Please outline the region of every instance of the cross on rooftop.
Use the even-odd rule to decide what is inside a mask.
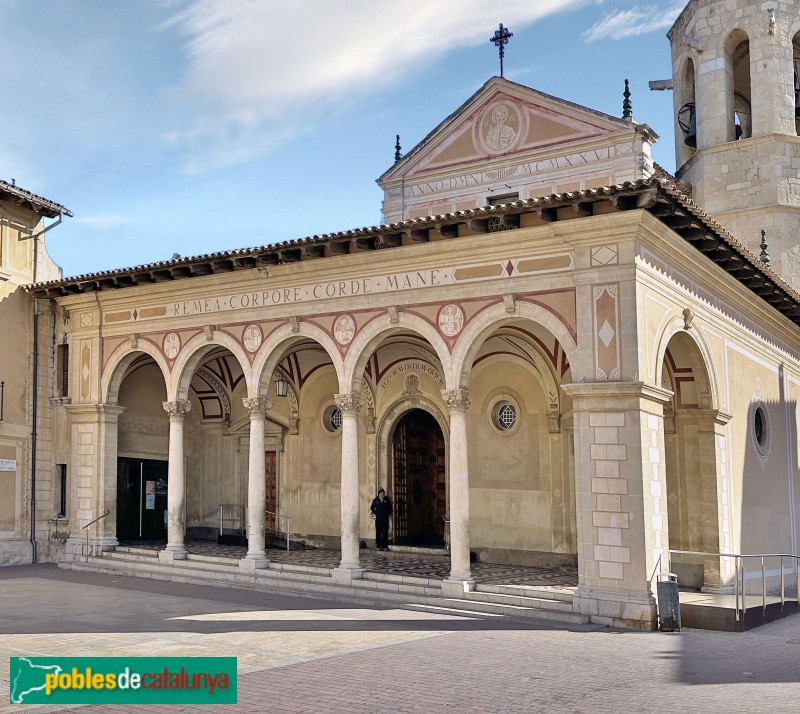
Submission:
[[[508,40],[514,35],[500,23],[499,28],[490,39],[490,42],[496,45],[499,51],[500,65],[500,76],[503,77],[503,69],[504,47],[508,42]]]

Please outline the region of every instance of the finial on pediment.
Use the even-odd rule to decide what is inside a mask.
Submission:
[[[396,135],[395,154],[394,159],[397,164],[402,158],[400,140],[400,134]]]
[[[632,109],[631,94],[629,86],[629,80],[625,78],[625,87],[623,95],[624,98],[623,103],[623,112],[622,117],[626,119],[631,119],[633,115],[632,114]]]
[[[761,242],[760,246],[761,250],[760,257],[761,262],[766,266],[770,266],[770,259],[768,251],[768,247],[766,239],[766,231],[762,229],[761,234]]]
[[[513,33],[512,33],[500,23],[499,28],[490,39],[491,43],[495,44],[499,52],[500,66],[500,77],[504,76],[503,62],[505,45],[507,45],[510,38],[513,37]]]

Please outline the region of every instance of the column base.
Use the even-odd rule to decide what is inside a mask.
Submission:
[[[258,553],[250,554],[248,553],[244,558],[240,559],[238,567],[240,573],[253,573],[258,569],[265,569],[269,567],[270,563],[265,553]]]
[[[167,545],[164,550],[159,551],[159,562],[162,563],[169,564],[177,560],[186,560],[188,554],[185,545]]]
[[[657,629],[657,607],[655,599],[651,593],[643,591],[617,590],[579,586],[575,591],[572,610],[589,616],[592,623],[601,624],[629,629],[648,631]]]
[[[342,584],[350,584],[353,580],[362,579],[364,570],[360,565],[354,564],[341,564],[332,571],[331,575],[334,582]]]
[[[473,590],[475,583],[474,579],[468,574],[452,574],[451,572],[450,576],[442,581],[441,586],[442,596],[449,598],[463,598],[464,594]]]

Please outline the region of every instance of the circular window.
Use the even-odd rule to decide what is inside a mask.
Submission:
[[[323,417],[323,424],[326,430],[332,433],[338,432],[340,430],[342,423],[342,414],[340,408],[335,405],[330,405],[325,411]]]
[[[753,426],[755,439],[758,446],[762,452],[766,447],[768,442],[767,425],[767,421],[766,414],[763,407],[760,406],[756,408],[754,413]]]
[[[502,431],[509,431],[515,426],[517,419],[517,412],[514,405],[507,401],[502,401],[496,404],[493,411],[493,422],[495,427]]]

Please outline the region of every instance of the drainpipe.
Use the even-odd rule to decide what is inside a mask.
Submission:
[[[30,536],[32,563],[38,562],[36,535],[36,472],[38,417],[38,377],[39,337],[38,333],[39,323],[38,298],[33,297],[33,371],[32,377],[33,385],[32,408],[31,457]],[[64,214],[59,214],[58,220],[27,239],[33,239],[33,268],[32,283],[36,284],[38,277],[38,240],[42,235],[62,222]]]
[[[32,411],[31,474],[30,521],[30,538],[32,557],[32,563],[37,563],[36,522],[36,476],[37,442],[38,394],[38,322],[39,318],[38,305],[38,299],[33,297],[33,371],[32,380],[33,388]],[[37,283],[38,251],[38,236],[34,236],[33,265],[33,283]]]

